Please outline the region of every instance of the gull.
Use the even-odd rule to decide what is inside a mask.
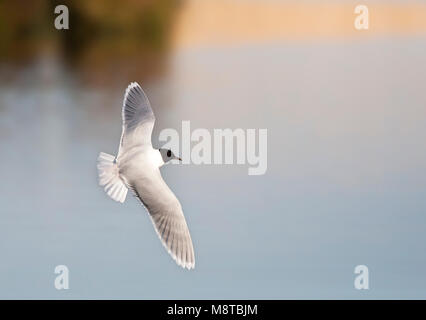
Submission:
[[[182,209],[180,202],[162,178],[159,168],[173,159],[182,160],[169,149],[154,149],[151,142],[151,138],[155,117],[148,99],[138,82],[132,82],[125,91],[122,110],[122,133],[117,156],[101,152],[98,157],[97,164],[99,179],[99,184],[112,199],[121,203],[125,201],[129,188],[147,210],[157,234],[165,248],[179,266],[190,269],[195,267],[195,259],[192,241]]]

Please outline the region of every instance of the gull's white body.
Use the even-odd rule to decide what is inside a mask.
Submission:
[[[151,135],[154,124],[155,118],[148,100],[141,87],[136,83],[131,83],[127,89],[124,97],[122,114],[123,126],[119,149],[116,157],[103,153],[99,154],[98,163],[99,183],[110,197],[119,202],[125,202],[128,189],[132,190],[135,195],[143,204],[149,213],[155,229],[163,244],[176,262],[181,266],[189,269],[194,268],[195,260],[192,242],[180,203],[176,197],[163,180],[159,169],[165,162],[159,150],[153,148],[151,142]]]

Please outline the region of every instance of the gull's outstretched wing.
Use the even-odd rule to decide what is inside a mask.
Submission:
[[[126,149],[136,145],[145,144],[151,145],[151,136],[155,120],[155,117],[148,99],[144,92],[138,83],[132,82],[127,88],[124,97],[122,111],[122,132],[118,155],[122,149]]]
[[[141,172],[130,187],[135,194],[147,209],[149,213],[155,229],[164,246],[179,266],[190,269],[195,267],[195,263],[194,251],[191,238],[182,209],[179,201],[164,181],[158,168]]]

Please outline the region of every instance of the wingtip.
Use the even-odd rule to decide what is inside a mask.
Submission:
[[[195,263],[191,264],[186,266],[187,270],[191,270],[195,269]]]
[[[127,89],[130,89],[136,87],[140,87],[139,83],[135,81],[133,82],[132,82],[129,84]]]
[[[175,260],[178,265],[184,269],[190,270],[195,269],[195,263],[193,262],[194,263],[186,262],[187,263],[183,262],[179,262],[176,260]]]
[[[172,258],[176,263],[176,264],[184,269],[190,270],[195,268],[195,261],[188,261],[179,259],[177,256],[168,249],[168,252]]]
[[[162,238],[157,228],[154,220],[150,214],[151,221],[154,227],[154,229],[156,233],[159,238],[162,245],[166,250],[167,252],[175,262],[176,264],[184,269],[190,270],[195,268],[195,259],[194,252],[192,248],[192,241],[191,244],[191,251],[190,258],[188,259],[182,259],[175,254],[167,245],[165,241]]]
[[[139,82],[131,82],[127,87],[125,91],[125,98],[128,95],[129,91],[135,88],[141,88],[141,86],[137,83]]]
[[[184,269],[190,270],[195,268],[195,261],[189,261],[183,260],[179,258],[163,243],[164,247],[165,247],[169,254],[178,266],[182,267]]]

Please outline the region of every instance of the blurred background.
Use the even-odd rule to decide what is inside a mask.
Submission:
[[[194,0],[50,1],[46,0],[18,1],[0,0],[0,257],[0,298],[46,299],[106,298],[115,299],[216,299],[220,298],[263,299],[319,299],[426,298],[426,151],[424,144],[426,129],[426,1],[364,1]],[[161,129],[174,128],[180,132],[182,120],[191,120],[191,128],[268,128],[268,170],[264,176],[248,176],[246,165],[169,165],[162,169],[163,176],[182,203],[195,246],[196,268],[191,273],[176,266],[163,248],[144,209],[131,195],[123,205],[111,201],[97,184],[96,159],[99,151],[116,154],[121,131],[121,106],[125,88],[132,81],[138,81],[147,92],[157,118],[153,136],[154,146],[159,147],[158,136]],[[366,264],[370,272],[370,290],[354,289],[355,265]],[[55,265],[66,264],[70,271],[70,290],[55,290]],[[354,29],[355,5],[368,5],[370,19],[368,31]],[[69,8],[69,30],[56,30],[54,8],[62,3]]]

